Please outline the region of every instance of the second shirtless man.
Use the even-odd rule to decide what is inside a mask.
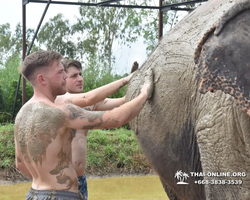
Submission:
[[[87,145],[87,139],[88,129],[82,130],[77,130],[75,136],[72,141],[72,162],[76,171],[78,178],[78,186],[79,190],[83,196],[83,199],[86,200],[88,199],[88,194],[86,177],[85,172],[86,163]],[[66,89],[68,93],[74,94],[83,93],[83,87],[82,66],[80,62],[75,60],[66,60],[62,62],[64,69],[68,76],[67,80]],[[93,111],[99,111],[110,110],[121,105],[125,103],[125,97],[121,98],[117,98],[113,99],[107,98],[91,106],[85,107],[85,109]]]

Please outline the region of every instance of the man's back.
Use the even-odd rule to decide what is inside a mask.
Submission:
[[[74,192],[78,192],[78,187],[77,176],[71,162],[71,148],[72,134],[70,134],[70,130],[64,126],[65,122],[65,117],[61,109],[54,107],[52,103],[44,103],[40,102],[38,103],[29,103],[25,104],[16,117],[15,132],[15,138],[24,163],[30,172],[33,178],[32,187],[33,189],[42,190],[65,190]]]
[[[32,187],[26,197],[27,200],[32,199],[43,199],[52,197],[58,199],[70,199],[75,200],[80,198],[78,191],[77,175],[73,167],[71,159],[71,143],[75,133],[74,129],[93,129],[116,128],[126,123],[138,115],[141,110],[153,91],[153,74],[152,70],[147,71],[145,75],[145,82],[141,89],[141,93],[131,101],[126,103],[118,108],[108,111],[91,112],[69,103],[57,105],[54,103],[57,96],[65,94],[66,90],[66,80],[68,77],[61,63],[62,55],[53,51],[40,51],[33,53],[26,57],[20,67],[20,72],[31,84],[34,90],[34,94],[31,100],[24,105],[17,115],[15,123],[15,143],[16,165],[19,170],[32,179]],[[85,96],[79,98],[71,103],[85,100]],[[119,81],[121,86],[127,83],[127,79],[123,81]],[[108,95],[113,89],[105,91]]]

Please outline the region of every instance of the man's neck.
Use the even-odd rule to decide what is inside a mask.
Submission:
[[[84,92],[79,92],[67,91],[67,93],[72,94],[77,94],[82,93]]]
[[[43,99],[48,100],[54,103],[54,102],[56,98],[57,97],[52,94],[52,93],[44,91],[39,91],[34,88],[34,97],[37,99]]]

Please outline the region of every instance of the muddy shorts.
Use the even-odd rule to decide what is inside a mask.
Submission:
[[[81,195],[77,193],[67,191],[51,190],[35,190],[31,188],[29,192],[26,196],[26,200],[82,200]]]
[[[82,194],[83,198],[83,200],[87,200],[88,199],[88,195],[87,184],[86,175],[82,175],[84,176],[78,177],[78,189],[81,194]]]

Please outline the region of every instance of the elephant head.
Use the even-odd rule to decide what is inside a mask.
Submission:
[[[152,68],[154,72],[155,89],[152,98],[147,102],[139,115],[130,122],[131,129],[135,131],[138,140],[150,164],[159,176],[163,186],[170,199],[197,200],[247,199],[250,195],[250,125],[249,116],[240,110],[236,104],[237,100],[244,110],[249,110],[249,78],[250,72],[249,67],[250,63],[247,55],[249,51],[250,15],[248,1],[228,0],[211,0],[193,11],[164,36],[142,67],[138,70],[129,84],[126,96],[127,101],[134,98],[139,92],[147,69]],[[245,175],[241,177],[224,176],[216,177],[207,176],[208,172],[214,173],[227,172],[241,172]],[[188,175],[187,185],[177,185],[177,176],[180,172],[184,172]],[[213,180],[229,181],[240,179],[242,184],[232,185],[221,182],[223,184],[211,185]],[[195,63],[193,57],[195,51]]]

